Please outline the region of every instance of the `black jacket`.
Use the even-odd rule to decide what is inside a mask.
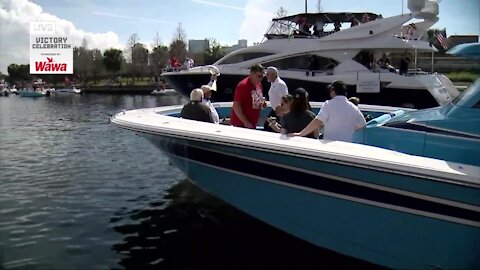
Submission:
[[[185,104],[183,108],[182,107],[181,116],[182,118],[187,119],[199,121],[209,122],[213,123],[213,120],[211,114],[210,108],[204,104],[203,104],[199,101],[190,101],[189,103]]]

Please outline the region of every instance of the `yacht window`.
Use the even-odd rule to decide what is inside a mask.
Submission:
[[[353,59],[353,60],[361,64],[367,68],[371,70],[374,66],[375,61],[373,52],[369,51],[360,51]]]
[[[295,70],[297,69],[308,70],[311,62],[311,55],[301,55],[275,60],[270,62],[262,63],[265,66],[274,66],[282,70]],[[338,65],[338,62],[332,59],[319,56],[315,55],[316,60],[316,64],[314,70],[328,70],[333,68]]]
[[[273,54],[274,53],[260,52],[251,52],[249,53],[242,53],[229,56],[227,56],[218,64],[233,64],[242,62],[250,60],[257,58],[268,56]]]

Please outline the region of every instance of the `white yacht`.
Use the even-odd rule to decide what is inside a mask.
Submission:
[[[438,50],[429,43],[425,37],[428,29],[438,21],[438,3],[434,0],[408,1],[411,13],[385,18],[373,13],[306,13],[273,19],[271,27],[265,35],[265,40],[259,44],[232,52],[214,63],[221,73],[217,83],[217,91],[213,97],[215,101],[233,101],[233,92],[239,81],[248,75],[250,66],[257,63],[267,66],[275,66],[280,69],[280,75],[291,91],[300,86],[308,90],[311,101],[324,101],[330,97],[326,86],[336,80],[343,80],[348,86],[348,95],[360,97],[361,103],[368,104],[420,108],[428,108],[448,103],[460,93],[446,76],[432,72],[434,67],[428,72],[420,70],[417,66],[417,58],[419,54],[431,56],[433,61],[433,53]],[[200,66],[185,70],[165,73],[163,75],[168,84],[187,97],[192,89],[208,83],[210,75],[208,66]],[[391,57],[392,68],[380,68],[376,61],[385,53]],[[399,64],[403,55],[411,61],[401,70]],[[269,85],[264,78],[264,93],[268,93]]]

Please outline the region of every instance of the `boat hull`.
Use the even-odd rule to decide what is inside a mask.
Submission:
[[[480,268],[478,253],[480,249],[480,227],[478,212],[471,212],[423,199],[422,196],[446,200],[461,198],[459,202],[478,207],[480,202],[476,188],[464,187],[401,175],[326,161],[319,161],[258,150],[191,140],[174,136],[140,133],[144,137],[169,156],[176,166],[186,173],[192,181],[209,193],[245,212],[288,233],[319,246],[384,266],[400,269],[422,269],[435,268],[476,269]],[[472,223],[455,222],[455,218],[462,218],[462,213],[473,219]],[[413,192],[411,196],[399,197],[400,192]]]
[[[50,92],[48,92],[48,91],[44,93],[45,92],[41,92],[25,91],[21,91],[20,94],[21,97],[46,97],[50,96]]]

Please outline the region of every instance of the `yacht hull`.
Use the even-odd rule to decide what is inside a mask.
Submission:
[[[439,193],[461,198],[467,202],[478,206],[480,202],[473,188],[452,186],[446,183],[423,183],[423,179],[330,162],[321,162],[286,156],[280,153],[270,153],[261,151],[194,141],[172,137],[140,133],[166,154],[193,182],[206,191],[254,217],[313,244],[377,264],[398,269],[427,269],[431,268],[476,269],[480,267],[480,259],[477,252],[480,248],[479,212],[472,212],[476,225],[469,225],[431,218],[435,215],[459,215],[463,210],[419,198],[424,194],[440,200]],[[402,191],[417,192],[418,198],[398,195]],[[379,185],[372,188],[366,187],[361,183]],[[389,187],[394,192],[386,191],[381,187]]]
[[[400,107],[408,107],[420,109],[423,108],[429,108],[438,106],[438,102],[435,100],[427,89],[404,89],[387,87],[387,82],[381,82],[380,93],[376,94],[368,93],[357,93],[355,85],[348,85],[348,96],[355,96],[360,98],[361,103],[365,104]],[[167,83],[184,96],[189,97],[191,90],[200,86],[208,83],[210,79],[210,74],[181,72],[171,73],[163,75]],[[310,101],[324,101],[330,99],[327,87],[331,81],[325,82],[320,82],[282,77],[288,86],[290,91],[300,87],[306,89],[309,93],[309,97]],[[239,82],[246,77],[246,75],[230,74],[223,74],[218,78],[217,85],[217,91],[213,94],[212,99],[217,102],[233,101],[233,94],[236,87]],[[268,96],[268,92],[270,85],[265,78],[262,82],[264,92],[264,96]]]

